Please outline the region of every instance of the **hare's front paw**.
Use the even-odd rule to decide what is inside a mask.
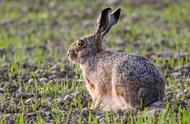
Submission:
[[[108,105],[106,106],[101,110],[105,111],[109,111],[108,112],[112,111],[115,112],[123,111],[127,111],[134,110],[129,106],[122,106],[112,105]]]
[[[100,98],[94,98],[91,108],[92,109],[98,109],[100,106],[102,99]]]
[[[113,110],[112,106],[110,105],[106,105],[108,106],[104,106],[102,110],[106,112],[109,112]]]
[[[108,105],[106,106],[102,109],[102,110],[106,112],[112,112],[110,111],[114,112],[125,111],[126,109],[126,108],[114,105]]]

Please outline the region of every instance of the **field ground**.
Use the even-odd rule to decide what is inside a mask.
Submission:
[[[146,2],[142,2],[138,0],[124,2],[128,0],[108,0],[104,2],[100,0],[94,1],[85,1],[81,0],[65,1],[57,0],[53,1],[41,0],[33,0],[29,1],[23,0],[0,0],[0,123],[17,123],[21,124],[26,123],[92,123],[96,124],[101,123],[131,123],[142,124],[147,123],[188,124],[190,117],[190,13],[190,0],[161,0],[156,1],[143,0]],[[101,9],[110,5],[114,9],[121,7],[122,13],[119,23],[113,29],[107,37],[107,45],[117,52],[123,50],[129,53],[133,53],[145,56],[153,60],[162,70],[167,80],[165,96],[164,100],[166,105],[165,109],[161,112],[143,111],[129,111],[116,113],[110,112],[103,112],[99,110],[90,110],[91,99],[84,87],[84,83],[82,79],[81,71],[78,65],[73,65],[69,63],[66,57],[66,52],[70,44],[79,37],[94,31],[95,27],[95,20]]]

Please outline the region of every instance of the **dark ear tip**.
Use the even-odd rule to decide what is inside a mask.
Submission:
[[[103,12],[107,12],[113,10],[109,7],[105,8],[101,11]]]
[[[114,12],[116,12],[120,13],[121,12],[121,8],[119,8]]]
[[[121,8],[116,9],[119,11],[121,11]]]
[[[114,17],[119,19],[120,14],[121,12],[121,8],[119,8],[114,12],[113,13]]]
[[[102,10],[110,10],[111,8],[112,7],[107,7]]]
[[[106,7],[108,8],[103,9],[101,13],[102,18],[103,17],[108,15],[108,13],[110,13],[112,9],[110,7]]]

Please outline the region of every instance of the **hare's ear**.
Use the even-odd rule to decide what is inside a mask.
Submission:
[[[97,32],[98,34],[103,36],[109,32],[112,26],[116,24],[117,23],[120,16],[121,9],[120,8],[115,11],[112,13],[111,12],[111,8],[107,8],[103,10],[102,11],[99,18],[98,17],[97,24],[98,28]]]
[[[109,24],[109,20],[111,13],[111,8],[108,7],[108,8],[103,9],[100,14],[98,18],[97,19],[96,24],[97,28],[97,32],[98,34],[101,33],[106,30]]]
[[[116,24],[117,24],[118,21],[120,16],[121,10],[120,8],[118,9],[112,13],[110,17],[109,24],[106,31],[105,30],[104,35],[109,32],[112,26]]]

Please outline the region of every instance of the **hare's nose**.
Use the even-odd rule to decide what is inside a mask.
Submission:
[[[67,53],[67,55],[68,57],[71,51],[70,48]]]

